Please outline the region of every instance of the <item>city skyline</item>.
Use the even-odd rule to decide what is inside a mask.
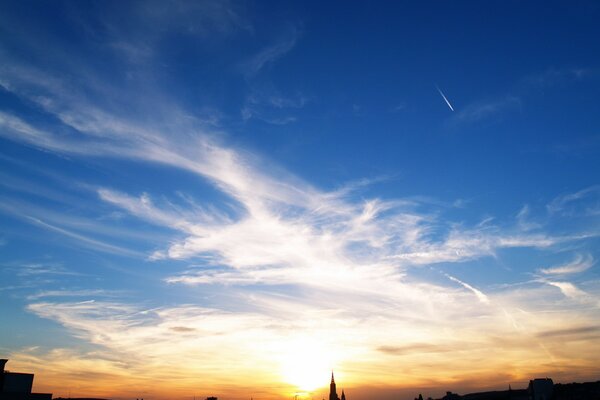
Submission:
[[[600,5],[595,2],[401,2],[395,4],[180,1],[71,2],[3,1],[0,6],[0,357],[19,370],[36,372],[34,390],[56,396],[161,399],[219,394],[219,399],[311,397],[328,391],[326,377],[333,371],[351,400],[413,398],[416,394],[526,386],[530,379],[549,376],[556,382],[598,381],[600,348],[600,101]]]

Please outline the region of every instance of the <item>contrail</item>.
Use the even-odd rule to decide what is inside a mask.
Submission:
[[[450,109],[454,112],[454,109],[451,104],[448,100],[444,94],[438,86],[436,86],[437,89],[444,100]]]

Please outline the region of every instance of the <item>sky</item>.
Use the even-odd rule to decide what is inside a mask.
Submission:
[[[211,395],[224,399],[326,398],[332,369],[349,399],[411,399],[419,395],[524,387],[531,378],[548,376],[559,382],[600,380],[600,118],[600,3],[592,1],[319,2],[219,1],[11,1],[0,1],[0,358],[9,358],[9,370],[35,373],[34,390],[59,396],[128,399],[202,398]]]

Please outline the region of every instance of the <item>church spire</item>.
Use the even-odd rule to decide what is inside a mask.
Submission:
[[[337,394],[336,385],[334,378],[334,375],[332,370],[332,374],[330,386],[329,400],[340,400]]]

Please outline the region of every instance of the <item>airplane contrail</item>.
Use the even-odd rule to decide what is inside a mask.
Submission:
[[[448,106],[453,112],[455,111],[451,104],[448,100],[444,94],[438,86],[436,86],[437,89],[444,100]]]

